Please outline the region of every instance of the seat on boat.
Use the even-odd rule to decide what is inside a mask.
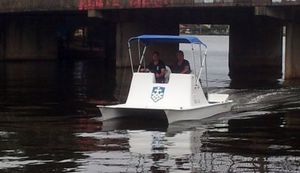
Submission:
[[[166,65],[165,68],[166,66],[165,77],[164,75],[165,79],[165,83],[168,83],[169,81],[170,74],[172,73],[170,67]]]

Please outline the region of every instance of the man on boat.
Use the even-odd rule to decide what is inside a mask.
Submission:
[[[187,74],[191,73],[190,65],[188,61],[185,58],[184,60],[184,55],[183,51],[179,50],[176,54],[177,60],[175,64],[171,67],[172,72],[174,73],[178,73]]]
[[[148,63],[147,70],[148,70],[153,73],[155,74],[156,82],[159,83],[164,83],[165,81],[165,71],[166,69],[165,64],[164,62],[160,60],[159,56],[159,52],[158,51],[154,51],[152,55],[152,61],[149,65]]]

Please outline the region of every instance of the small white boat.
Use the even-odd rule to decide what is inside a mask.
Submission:
[[[207,77],[206,58],[207,46],[196,37],[188,36],[153,35],[144,35],[132,38],[128,42],[130,59],[133,75],[127,100],[125,104],[112,105],[97,105],[101,112],[103,120],[107,120],[115,118],[130,116],[142,116],[146,113],[148,117],[153,115],[166,116],[169,123],[186,120],[196,120],[206,118],[221,113],[230,111],[232,106],[232,101],[228,100],[228,94],[205,94],[199,81],[203,67],[205,69],[206,85],[207,83]],[[195,45],[198,45],[201,53],[204,46],[204,54],[200,53],[200,57],[198,58],[200,67],[195,66],[196,62],[191,62],[194,66],[191,74],[185,74],[169,73],[167,83],[156,83],[155,77],[153,73],[148,73],[140,72],[141,65],[135,71],[132,57],[131,56],[131,42],[136,41],[144,44],[144,49],[142,54],[139,58],[139,65],[142,64],[147,47],[157,42],[186,43],[190,43],[193,51]],[[195,61],[195,57],[192,58]]]

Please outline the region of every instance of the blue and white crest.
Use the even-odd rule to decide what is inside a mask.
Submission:
[[[151,95],[151,99],[155,102],[159,101],[159,100],[163,99],[165,88],[166,87],[162,87],[158,86],[157,87],[153,87]]]

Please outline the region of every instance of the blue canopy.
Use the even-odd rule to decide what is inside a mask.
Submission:
[[[201,44],[207,47],[203,42],[199,40],[199,38],[192,36],[185,36],[167,35],[141,35],[139,36],[130,38],[129,41],[130,42],[134,40],[139,40],[145,44],[147,45],[159,42],[180,43],[188,43]]]

